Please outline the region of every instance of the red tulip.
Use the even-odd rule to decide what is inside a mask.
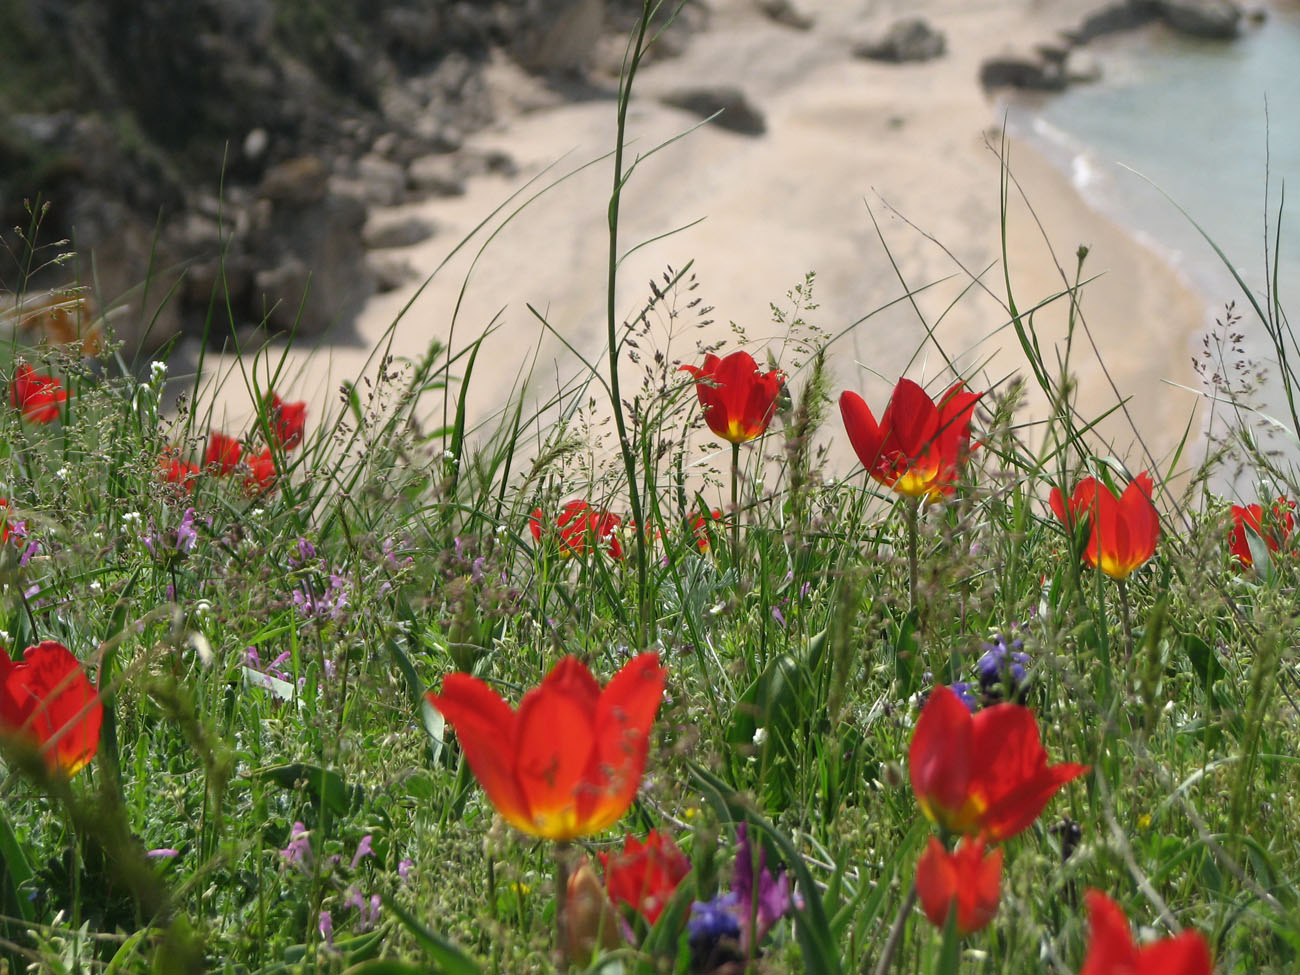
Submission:
[[[713,533],[725,528],[724,515],[719,509],[713,509],[707,516],[696,513],[688,514],[687,519],[696,540],[697,546],[701,552],[708,552],[712,546]]]
[[[60,770],[69,778],[91,761],[97,752],[103,712],[99,697],[76,658],[65,646],[55,641],[44,641],[37,646],[26,648],[22,662],[12,662],[7,654],[0,653],[0,731],[24,737],[41,750],[51,771]]]
[[[9,540],[12,532],[10,515],[9,511],[10,507],[8,500],[5,498],[0,498],[0,546]]]
[[[211,431],[204,457],[204,468],[221,475],[229,475],[238,465],[242,456],[242,446],[238,440],[218,431]]]
[[[300,445],[304,437],[307,403],[303,401],[288,403],[284,402],[279,395],[272,392],[270,401],[268,418],[272,439],[284,450],[289,451]]]
[[[983,837],[970,842],[963,842],[954,853],[948,853],[937,838],[931,837],[928,847],[917,862],[916,885],[923,911],[933,925],[943,929],[954,903],[956,907],[956,924],[958,933],[964,936],[982,929],[991,921],[998,907],[1003,855],[1000,849],[986,854]]]
[[[1153,556],[1159,536],[1159,518],[1151,499],[1154,487],[1152,479],[1145,470],[1133,480],[1118,498],[1106,484],[1089,477],[1079,482],[1067,504],[1061,491],[1054,487],[1049,496],[1049,505],[1056,516],[1071,532],[1085,514],[1089,519],[1089,540],[1083,556],[1085,562],[1115,579],[1124,579]]]
[[[909,751],[909,776],[923,814],[950,832],[974,835],[982,832],[995,842],[1017,835],[1031,825],[1054,794],[1066,783],[1088,771],[1088,767],[1068,762],[1049,766],[1032,710],[1012,703],[996,704],[973,715],[949,687],[942,685],[933,688],[916,724]]]
[[[276,476],[276,469],[271,451],[268,447],[260,455],[245,459],[250,473],[244,477],[244,490],[252,497],[269,491],[274,487]]]
[[[983,394],[968,393],[960,382],[949,388],[936,404],[921,386],[903,377],[897,384],[878,425],[862,397],[847,390],[840,397],[840,409],[853,448],[869,474],[881,484],[909,497],[929,497],[933,499],[952,494],[960,467],[970,450],[970,427],[976,403]]]
[[[559,553],[565,557],[584,554],[590,541],[605,543],[611,558],[622,559],[623,550],[616,531],[622,520],[609,512],[594,508],[585,501],[571,500],[565,504],[556,520],[553,535],[558,543]],[[531,512],[529,527],[534,539],[541,542],[544,531],[544,513],[540,507]]]
[[[1233,527],[1230,539],[1230,552],[1237,557],[1242,566],[1247,568],[1253,565],[1253,557],[1247,535],[1247,527],[1257,537],[1263,540],[1270,551],[1277,552],[1289,536],[1294,527],[1294,515],[1295,503],[1284,496],[1275,501],[1272,511],[1273,516],[1265,526],[1262,506],[1255,504],[1244,507],[1234,505],[1231,509]]]
[[[1090,927],[1090,943],[1081,975],[1211,975],[1212,969],[1209,947],[1203,935],[1195,931],[1185,931],[1175,936],[1159,940],[1140,948],[1135,945],[1130,934],[1127,920],[1121,908],[1103,893],[1089,889],[1086,894]]]
[[[684,364],[679,370],[690,372],[696,378],[696,390],[707,424],[714,434],[734,444],[753,440],[764,433],[775,412],[777,399],[785,380],[785,374],[777,368],[762,374],[753,358],[746,351],[736,351],[721,359],[712,353],[706,354],[703,368]]]
[[[637,792],[646,760],[649,733],[661,700],[666,671],[652,651],[631,659],[602,690],[583,662],[569,655],[559,661],[540,685],[525,694],[516,713],[483,680],[458,672],[444,678],[441,695],[428,692],[427,699],[455,729],[467,762],[497,810],[511,824],[529,834],[563,842],[607,829],[623,815]]]
[[[180,486],[187,493],[193,493],[199,469],[197,465],[180,459],[177,448],[168,448],[159,458],[160,477],[164,482]]]
[[[600,853],[599,857],[605,870],[605,882],[611,899],[631,906],[652,925],[657,922],[678,884],[691,871],[690,861],[669,837],[651,828],[643,844],[628,834],[621,853]]]
[[[10,404],[22,410],[23,418],[36,423],[48,423],[58,418],[61,404],[67,401],[67,395],[59,380],[48,375],[38,373],[28,364],[21,364],[16,370],[10,385]]]

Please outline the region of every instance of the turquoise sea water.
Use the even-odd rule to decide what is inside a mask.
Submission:
[[[1251,288],[1261,294],[1268,279],[1265,256],[1266,221],[1270,259],[1279,254],[1278,290],[1295,326],[1300,329],[1300,6],[1272,9],[1267,21],[1233,42],[1198,41],[1157,29],[1095,42],[1083,50],[1102,65],[1102,80],[1044,98],[1016,100],[1006,108],[1008,129],[1036,146],[1067,172],[1086,200],[1128,228],[1167,259],[1206,298],[1209,319],[1232,299],[1242,308],[1242,294],[1223,263],[1161,190],[1191,215],[1216,242]],[[1247,340],[1252,355],[1263,354],[1268,344],[1259,330]],[[1266,409],[1280,407],[1275,393],[1267,395]]]

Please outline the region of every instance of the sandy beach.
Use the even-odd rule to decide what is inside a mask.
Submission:
[[[742,327],[756,357],[768,350],[789,370],[795,358],[768,307],[815,270],[817,310],[807,317],[833,335],[834,391],[852,387],[881,408],[899,375],[946,385],[954,368],[976,389],[1029,375],[1008,320],[1001,258],[997,105],[982,92],[976,76],[982,59],[1006,49],[1026,50],[1083,17],[1090,5],[1062,0],[949,0],[825,3],[806,33],[776,24],[740,0],[715,0],[708,30],[694,37],[682,56],[649,63],[639,77],[629,119],[630,155],[644,154],[696,124],[690,113],[663,106],[657,98],[683,85],[736,84],[764,114],[767,132],[757,138],[706,125],[639,163],[623,195],[621,250],[658,238],[630,255],[620,268],[618,308],[633,317],[648,296],[648,282],[690,261],[716,324],[705,330],[682,328],[665,353],[669,358],[695,362],[698,343],[730,338],[730,321]],[[310,402],[314,418],[336,414],[338,384],[362,374],[376,344],[391,338],[391,354],[419,358],[434,339],[461,350],[494,321],[499,325],[480,353],[469,400],[472,419],[488,424],[534,362],[531,390],[541,396],[583,369],[574,352],[595,361],[604,355],[606,224],[612,164],[602,160],[557,183],[502,225],[525,196],[611,151],[616,112],[612,98],[565,103],[503,65],[500,88],[510,109],[502,123],[471,138],[472,145],[507,152],[521,168],[517,177],[482,176],[461,197],[403,206],[371,219],[423,216],[439,228],[430,240],[399,252],[422,276],[437,273],[413,301],[417,284],[372,299],[357,324],[357,342],[290,350],[281,387]],[[1009,145],[1010,169],[1037,222],[1015,188],[1008,214],[1009,267],[1016,303],[1024,310],[1062,291],[1080,243],[1089,247],[1082,310],[1088,336],[1077,335],[1071,366],[1079,381],[1079,412],[1089,418],[1114,406],[1117,387],[1154,458],[1164,458],[1182,435],[1197,398],[1170,383],[1196,386],[1189,355],[1204,326],[1204,303],[1173,271],[1119,227],[1087,207],[1064,176],[1026,145]],[[915,13],[947,34],[948,54],[926,63],[891,65],[852,57],[853,43]],[[1033,321],[1046,347],[1064,334],[1068,306],[1062,299],[1041,310]],[[1136,467],[1151,463],[1134,452],[1134,433],[1117,417],[1101,430]],[[533,176],[538,180],[449,261],[450,250]],[[1031,399],[1022,418],[1041,416],[1045,405]],[[834,455],[846,473],[853,463],[846,446]],[[917,297],[909,303],[890,257]],[[230,404],[247,401],[238,381]],[[528,305],[544,316],[555,334],[542,327]],[[492,227],[497,234],[473,261]]]

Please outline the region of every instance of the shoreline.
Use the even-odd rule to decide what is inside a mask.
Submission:
[[[998,298],[980,292],[955,262],[977,273],[1000,257],[997,157],[986,146],[996,110],[978,86],[977,71],[992,38],[1044,38],[1063,21],[1059,8],[1005,1],[974,11],[950,0],[937,0],[920,10],[949,35],[950,54],[918,65],[881,65],[848,56],[848,39],[864,28],[848,10],[829,12],[812,32],[794,32],[741,12],[693,38],[684,54],[646,66],[631,110],[629,130],[639,146],[651,147],[695,124],[693,118],[656,100],[674,87],[742,78],[741,86],[766,117],[768,134],[755,138],[704,127],[641,164],[624,194],[623,248],[705,219],[630,255],[620,275],[619,313],[633,317],[649,281],[693,258],[703,304],[715,306],[712,328],[677,336],[664,352],[670,360],[695,358],[696,342],[728,338],[732,320],[745,327],[751,351],[781,350],[768,307],[814,270],[820,308],[809,318],[833,334],[870,315],[839,342],[832,390],[855,389],[881,408],[899,374],[940,383],[946,356],[976,384],[996,382],[1018,367],[1019,349],[1007,323]],[[609,190],[608,162],[565,179],[503,228],[475,270],[461,307],[453,353],[500,313],[501,329],[484,343],[470,392],[472,421],[490,419],[531,357],[538,363],[534,394],[552,392],[574,368],[551,363],[568,343],[589,357],[604,348],[605,206]],[[1061,254],[1072,255],[1076,243],[1090,242],[1089,272],[1106,272],[1088,286],[1083,309],[1106,365],[1114,371],[1157,457],[1170,451],[1184,432],[1188,394],[1161,385],[1163,379],[1191,382],[1190,344],[1201,328],[1199,299],[1146,247],[1088,204],[1068,180],[1031,146],[1012,141],[1011,167]],[[507,151],[520,165],[520,178],[479,177],[461,198],[403,205],[379,217],[424,216],[442,232],[396,254],[426,274],[439,265],[455,242],[547,163],[564,156],[558,173],[608,152],[613,142],[613,103],[587,101],[523,113],[471,138],[478,148]],[[371,299],[355,326],[361,344],[288,351],[290,395],[331,396],[342,379],[356,379],[371,349],[411,300],[414,286]],[[455,257],[413,304],[392,333],[392,353],[419,358],[433,337],[446,339],[474,244]],[[1008,241],[1013,284],[1022,310],[1062,288],[1061,280],[1026,210],[1013,200]],[[1081,411],[1090,416],[1115,404],[1099,366],[1076,353]],[[1190,350],[1180,363],[1167,362],[1170,337],[1133,323],[1163,316],[1184,322],[1177,342]],[[1064,333],[1063,302],[1034,316],[1044,339]],[[851,471],[854,460],[830,418],[834,470]],[[891,260],[913,288],[935,281],[915,298],[935,340],[902,294]],[[1133,435],[1111,421],[1102,431],[1122,454]],[[985,277],[994,296],[1003,292],[1000,265]],[[951,256],[891,212],[891,207],[951,251]],[[563,340],[547,334],[525,303],[531,303]],[[986,361],[993,340],[1003,347]],[[630,366],[625,383],[641,376]]]

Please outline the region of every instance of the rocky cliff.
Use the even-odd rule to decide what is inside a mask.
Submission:
[[[66,285],[73,275],[116,311],[113,326],[129,347],[153,347],[184,331],[221,341],[232,331],[265,327],[311,335],[335,326],[344,336],[351,316],[377,284],[360,233],[369,207],[431,193],[456,193],[466,173],[509,161],[474,158],[461,151],[463,135],[491,120],[493,110],[483,73],[492,51],[542,75],[582,70],[603,31],[620,27],[631,4],[609,0],[166,0],[7,0],[0,4],[0,216],[11,261],[0,258],[0,290]],[[76,267],[46,264],[66,237],[76,253]]]

